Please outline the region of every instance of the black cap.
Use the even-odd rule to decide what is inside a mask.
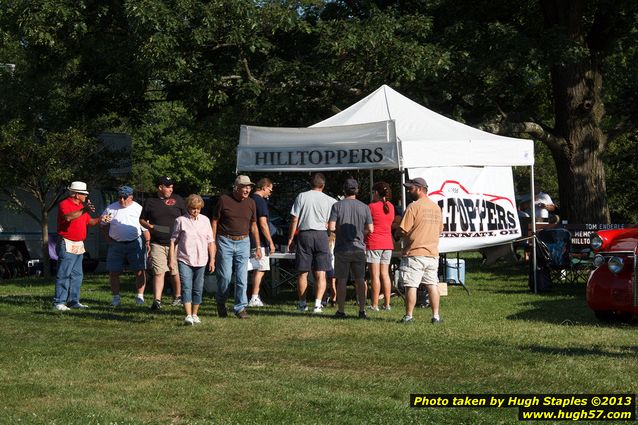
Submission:
[[[167,187],[170,186],[174,185],[174,183],[172,179],[170,177],[166,176],[161,176],[157,178],[156,182],[156,186],[158,186],[162,185]]]
[[[403,185],[408,188],[415,186],[421,187],[423,188],[427,188],[427,184],[425,180],[421,177],[409,180]]]
[[[347,178],[343,185],[343,190],[346,191],[354,190],[358,190],[358,181],[352,178]]]

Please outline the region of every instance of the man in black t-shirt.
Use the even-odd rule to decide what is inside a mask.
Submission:
[[[170,271],[168,263],[168,255],[170,240],[175,220],[179,216],[186,214],[186,207],[182,197],[173,193],[174,183],[170,177],[160,176],[156,182],[158,196],[146,199],[139,221],[142,226],[150,231],[151,237],[151,264],[154,275],[153,281],[154,285],[154,300],[150,309],[157,310],[161,308],[161,302],[164,285],[165,274]],[[172,277],[173,295],[173,306],[181,306],[181,287],[177,267],[173,267]]]
[[[265,272],[270,270],[270,259],[269,255],[275,251],[275,246],[271,236],[269,224],[269,212],[268,205],[266,200],[270,197],[273,191],[273,184],[271,180],[267,178],[262,178],[257,182],[255,192],[249,196],[254,200],[256,205],[257,225],[261,242],[261,246],[257,247],[254,240],[251,237],[251,251],[258,249],[261,251],[261,259],[256,259],[252,253],[248,267],[249,271],[253,270],[252,283],[252,295],[247,306],[252,307],[263,307],[263,303],[259,297],[260,285]]]

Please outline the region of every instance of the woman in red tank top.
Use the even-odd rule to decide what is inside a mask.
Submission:
[[[366,239],[366,246],[367,250],[366,255],[369,267],[371,280],[371,303],[370,310],[379,311],[378,303],[380,295],[381,287],[383,289],[384,301],[383,310],[390,310],[391,283],[389,273],[389,269],[391,257],[394,245],[391,232],[391,226],[395,217],[394,205],[391,202],[391,190],[389,185],[384,182],[378,182],[373,185],[373,201],[369,206],[371,213],[374,227],[374,231]]]

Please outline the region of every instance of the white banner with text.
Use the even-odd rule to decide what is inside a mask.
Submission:
[[[521,237],[521,233],[515,200],[511,167],[430,167],[430,168],[409,169],[409,178],[423,177],[428,185],[428,196],[441,207],[444,227],[440,241],[439,249],[441,253],[472,250],[505,243]]]
[[[356,169],[399,169],[399,154],[394,121],[388,121],[332,127],[288,128],[241,126],[239,143],[237,151],[237,169],[243,171],[322,171]]]

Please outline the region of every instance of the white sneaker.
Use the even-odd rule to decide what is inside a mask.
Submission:
[[[313,314],[319,314],[323,313],[323,306],[321,305],[317,306],[316,305],[313,309]]]
[[[88,306],[77,302],[77,303],[70,305],[69,308],[74,309],[88,309]]]
[[[192,320],[194,324],[199,324],[201,323],[201,319],[197,316],[199,315],[194,314],[190,317],[192,317]]]
[[[379,311],[380,311],[378,306],[374,307],[370,305],[367,308],[372,311],[378,312]]]
[[[387,306],[387,308],[385,305],[381,307],[381,310],[385,311],[389,311],[391,310],[391,306]]]
[[[252,299],[252,297],[248,304],[248,307],[263,307],[264,305],[260,298],[258,298]]]
[[[119,307],[121,303],[121,300],[120,295],[114,295],[112,298],[111,306],[115,307]]]
[[[53,307],[54,310],[61,311],[67,311],[71,309],[64,304],[54,304]]]
[[[303,303],[299,303],[297,307],[297,310],[301,312],[304,312],[308,310],[308,308],[307,304]]]
[[[142,305],[146,302],[145,301],[143,297],[136,296],[135,299],[135,304],[138,305]]]
[[[192,319],[194,318],[190,315],[188,317],[187,315],[185,319],[184,320],[184,325],[192,325],[196,322]]]

